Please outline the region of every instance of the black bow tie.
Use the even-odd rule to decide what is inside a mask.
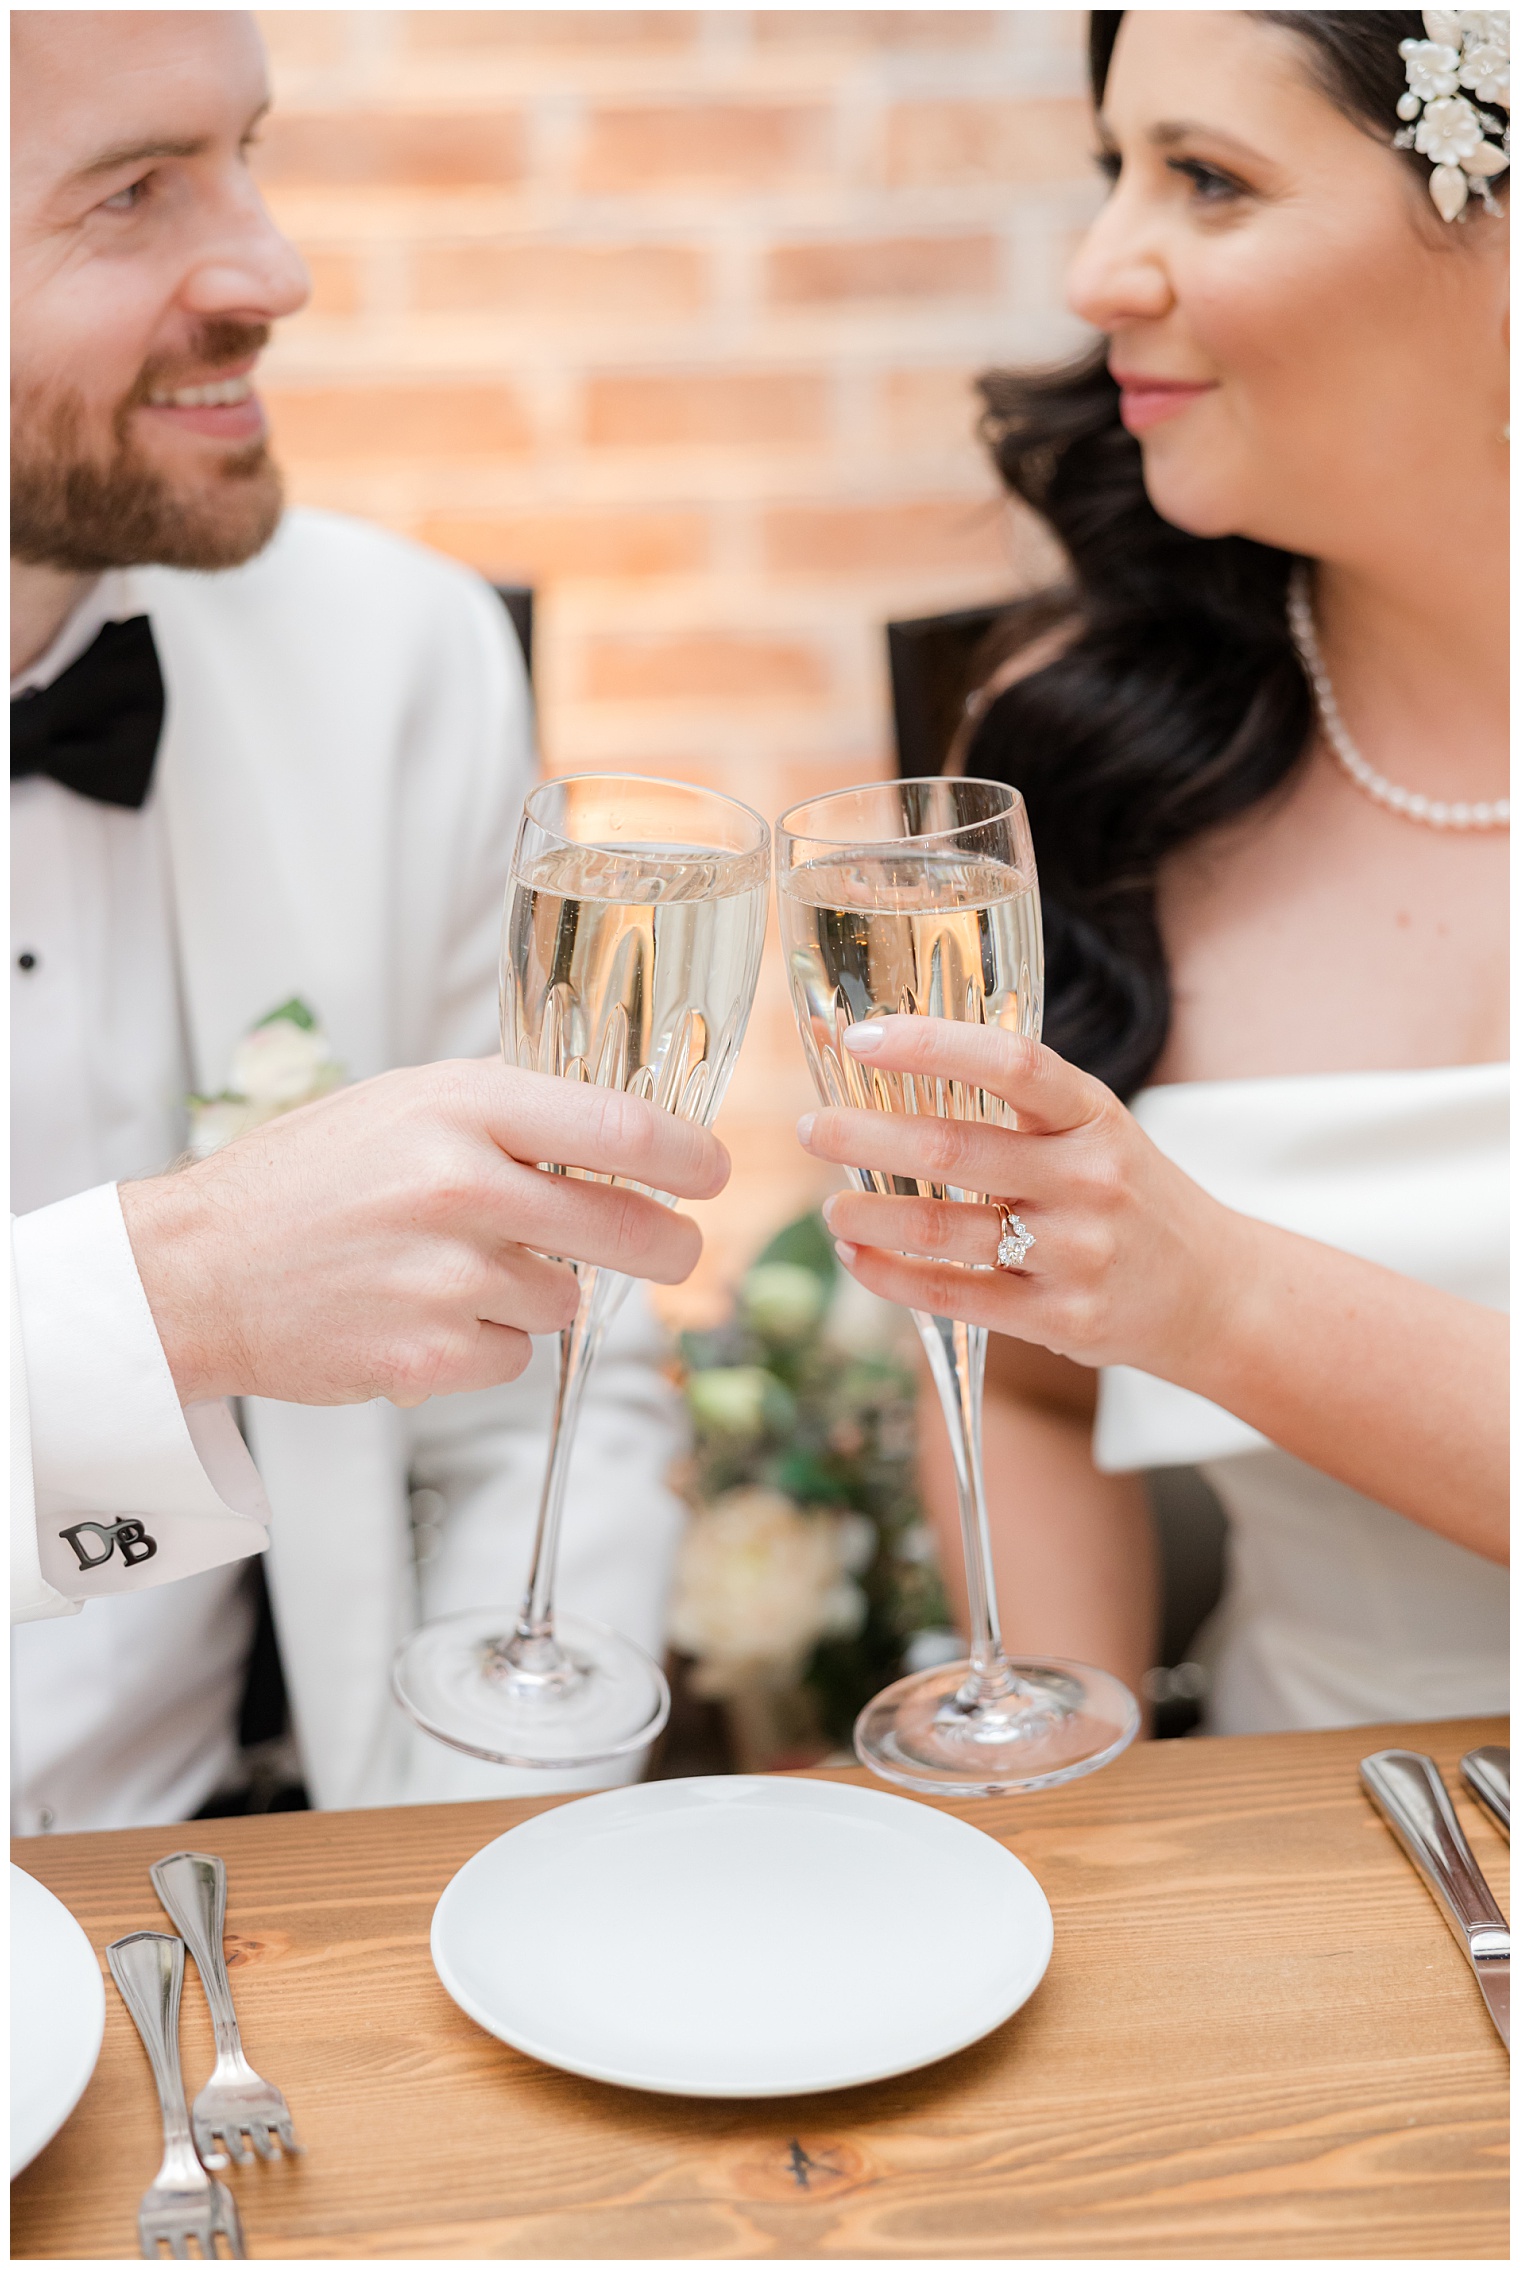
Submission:
[[[22,694],[11,702],[11,780],[43,773],[83,797],[134,810],[143,806],[151,781],[165,710],[164,684],[148,617],[105,624],[93,644],[47,687]]]

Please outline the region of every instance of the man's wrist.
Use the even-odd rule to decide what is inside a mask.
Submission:
[[[209,1401],[240,1390],[235,1329],[217,1295],[222,1274],[217,1261],[218,1223],[194,1169],[119,1184],[122,1213],[137,1269],[181,1405]]]

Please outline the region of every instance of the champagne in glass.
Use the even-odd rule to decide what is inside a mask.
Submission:
[[[763,946],[769,861],[769,829],[747,808],[708,791],[634,777],[590,775],[547,783],[528,798],[504,913],[501,979],[501,1041],[507,1063],[637,1095],[681,1117],[710,1125],[727,1086],[749,1016]],[[580,1292],[576,1318],[561,1336],[559,1381],[548,1463],[524,1595],[517,1610],[482,1608],[439,1619],[415,1632],[397,1658],[393,1682],[404,1707],[430,1734],[472,1754],[515,1765],[566,1768],[596,1764],[647,1746],[666,1721],[670,1696],[660,1667],[633,1641],[553,1606],[554,1575],[576,1419],[587,1375],[629,1280],[602,1267],[574,1264]],[[547,1171],[587,1176],[551,1163]]]
[[[919,1014],[986,1024],[1038,1037],[1042,1013],[1043,949],[1036,871],[1022,799],[1000,783],[932,778],[842,791],[789,811],[777,827],[780,922],[795,1011],[816,1089],[826,1104],[1012,1126],[1015,1115],[1002,1100],[964,1082],[882,1071],[850,1054],[843,1037],[849,1025],[878,1015]],[[952,1318],[914,1313],[948,1427],[956,1475],[971,1624],[971,1658],[899,1680],[864,1709],[854,1730],[857,1753],[881,1777],[923,1792],[989,1795],[1056,1784],[1106,1764],[1134,1738],[1139,1712],[1127,1689],[1105,1672],[1057,1661],[1009,1663],[1001,1646],[982,1473],[981,1408],[987,1332]],[[887,1194],[986,1204],[981,1192],[867,1170],[851,1170],[858,1186]]]

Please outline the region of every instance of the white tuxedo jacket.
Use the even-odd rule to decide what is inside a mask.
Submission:
[[[299,995],[320,1018],[349,1077],[497,1047],[497,959],[502,898],[520,805],[531,776],[530,700],[515,634],[497,598],[472,574],[400,540],[330,514],[293,510],[264,554],[233,572],[133,571],[161,658],[168,705],[156,784],[168,840],[183,1003],[196,1090],[221,1091],[237,1041],[278,1003]],[[551,1779],[487,1767],[413,1731],[389,1695],[389,1661],[417,1617],[518,1595],[525,1572],[555,1378],[555,1345],[539,1341],[529,1371],[513,1386],[400,1411],[383,1402],[334,1409],[248,1400],[242,1422],[272,1510],[266,1567],[295,1723],[313,1802],[328,1808],[597,1784],[608,1771]],[[662,1341],[636,1292],[613,1331],[587,1392],[570,1484],[560,1597],[658,1652],[682,1509],[663,1478],[681,1439],[676,1397],[657,1371]],[[417,1565],[409,1494],[429,1490],[436,1555]],[[233,1515],[212,1562],[250,1550]],[[45,1584],[27,1612],[49,1613]]]

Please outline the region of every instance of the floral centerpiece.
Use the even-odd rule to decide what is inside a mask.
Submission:
[[[718,1330],[686,1333],[680,1343],[695,1446],[685,1480],[695,1511],[682,1552],[671,1615],[671,1643],[689,1659],[692,1691],[723,1703],[741,1767],[807,1762],[847,1743],[857,1710],[899,1672],[913,1643],[934,1647],[950,1621],[914,1486],[916,1374],[911,1326],[901,1311],[868,1295],[840,1268],[821,1218],[810,1214],[776,1237],[741,1281],[734,1317]]]

